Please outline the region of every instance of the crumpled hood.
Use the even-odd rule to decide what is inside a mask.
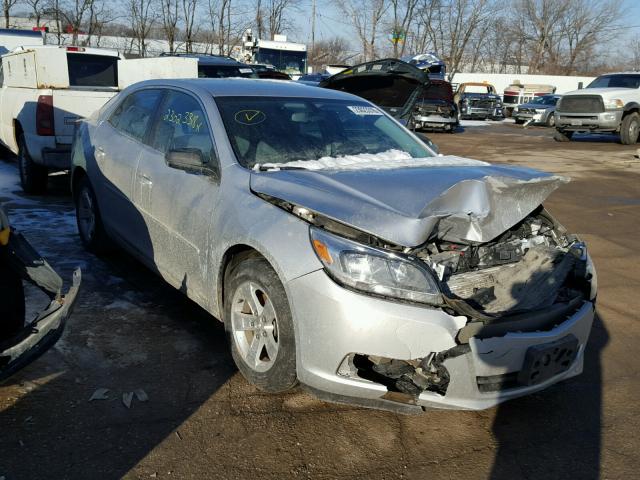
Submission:
[[[535,209],[560,185],[567,182],[565,178],[526,168],[495,166],[436,166],[374,170],[341,171],[337,170],[286,170],[263,172],[251,172],[250,186],[253,192],[270,196],[305,208],[395,244],[407,247],[414,247],[425,243],[435,230],[442,240],[465,243],[483,243],[493,239],[524,218]]]

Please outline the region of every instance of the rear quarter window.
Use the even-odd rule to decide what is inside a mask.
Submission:
[[[68,52],[67,57],[69,80],[70,86],[101,87],[117,87],[118,83],[117,68],[118,57],[112,56],[87,54],[83,53],[74,53]]]

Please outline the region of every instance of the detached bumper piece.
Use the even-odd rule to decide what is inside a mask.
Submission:
[[[9,242],[1,256],[0,261],[5,262],[8,267],[1,270],[8,275],[14,275],[33,284],[46,293],[50,300],[49,305],[37,315],[35,319],[13,335],[0,341],[0,381],[7,378],[36,359],[54,345],[62,334],[67,319],[70,314],[75,303],[81,282],[81,273],[79,268],[74,272],[72,285],[66,294],[62,294],[62,279],[35,250],[21,234],[12,231]],[[0,298],[3,303],[9,299]]]

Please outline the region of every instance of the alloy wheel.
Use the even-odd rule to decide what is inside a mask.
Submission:
[[[240,355],[246,364],[255,371],[264,372],[270,369],[276,359],[279,348],[277,315],[271,300],[265,291],[256,283],[247,280],[237,288],[232,299],[231,316],[231,323],[233,339]]]

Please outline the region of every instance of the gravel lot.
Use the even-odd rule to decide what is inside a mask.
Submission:
[[[430,135],[443,152],[501,163],[524,165],[570,176],[574,180],[552,195],[546,205],[564,225],[587,240],[599,274],[598,316],[588,348],[584,374],[538,394],[482,412],[432,411],[412,417],[320,402],[300,389],[285,395],[265,395],[248,385],[236,370],[227,351],[222,326],[123,252],[99,260],[83,251],[75,230],[75,215],[67,192],[67,175],[52,176],[47,197],[23,197],[14,160],[0,161],[0,202],[5,203],[14,223],[68,281],[75,265],[83,268],[83,290],[66,332],[55,348],[0,387],[0,479],[68,478],[337,478],[390,479],[637,478],[640,467],[640,385],[637,347],[640,343],[640,164],[635,148],[620,145],[614,137],[578,137],[576,142],[556,144],[546,128],[523,128],[508,122],[486,126],[467,126],[463,133]],[[122,394],[142,389],[149,398],[145,403],[134,396],[130,409],[123,405]],[[98,388],[110,389],[105,400],[87,401]]]

